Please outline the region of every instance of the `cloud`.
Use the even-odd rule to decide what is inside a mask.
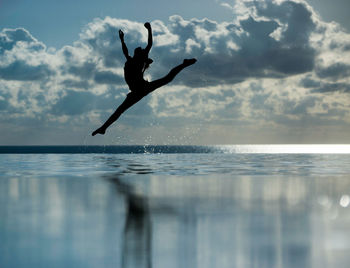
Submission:
[[[277,127],[303,126],[305,122],[328,125],[327,120],[347,125],[350,112],[348,105],[350,88],[350,35],[335,23],[325,23],[304,0],[268,0],[254,1],[246,0],[220,4],[234,11],[233,21],[219,22],[207,19],[185,19],[177,15],[171,16],[168,21],[153,20],[154,45],[149,56],[155,61],[146,73],[146,79],[153,80],[162,77],[186,58],[197,58],[198,62],[179,74],[170,85],[156,91],[124,114],[120,120],[126,126],[145,127],[145,122],[156,120],[170,128],[185,121],[194,125],[200,122],[208,126],[227,126],[232,125],[249,126],[257,130],[261,128],[279,131]],[[84,27],[77,41],[59,49],[48,48],[23,28],[3,29],[0,33],[0,116],[19,119],[34,118],[63,125],[74,120],[75,124],[100,124],[122,101],[128,91],[123,76],[124,57],[117,31],[123,29],[130,56],[136,47],[147,45],[147,31],[141,22],[108,17],[94,19]]]
[[[317,24],[313,19],[313,14],[305,4],[291,1],[286,1],[279,5],[270,1],[265,5],[252,1],[247,3],[246,16],[242,17],[237,23],[218,23],[213,21],[192,19],[187,21],[178,16],[174,16],[170,18],[171,23],[170,27],[171,31],[179,36],[180,43],[177,49],[179,57],[189,52],[200,60],[196,71],[202,74],[206,79],[198,78],[196,86],[202,86],[210,83],[211,85],[236,83],[251,77],[283,77],[308,72],[313,70],[317,53],[315,48],[311,45],[310,37]],[[189,44],[195,44],[194,49],[189,49]],[[194,86],[193,82],[187,85]]]
[[[318,87],[317,87],[312,91],[314,92],[318,92],[322,93],[333,92],[339,91],[340,92],[350,92],[350,84],[346,83],[323,83]]]
[[[59,99],[59,101],[52,106],[52,111],[50,112],[54,115],[72,115],[70,116],[78,115],[89,112],[93,107],[93,100],[96,96],[89,92],[66,91],[66,95]]]
[[[49,67],[49,66],[45,64],[41,64],[36,66],[28,65],[25,61],[21,60],[17,60],[4,67],[0,67],[0,78],[7,80],[28,81],[43,80],[45,79],[52,74],[52,72]]]
[[[94,77],[94,81],[99,84],[120,84],[124,82],[124,78],[110,71],[99,71],[101,72],[96,72]]]
[[[5,29],[0,32],[0,79],[11,80],[26,81],[43,80],[54,73],[50,66],[46,61],[42,59],[43,53],[46,49],[44,44],[35,39],[29,32],[21,28],[16,29]]]
[[[7,51],[11,51],[16,46],[20,44],[24,44],[26,45],[26,49],[30,50],[33,52],[41,51],[45,49],[45,45],[37,40],[26,30],[22,28],[19,28],[15,29],[4,29],[0,34],[0,54],[4,54]]]
[[[340,62],[338,62],[324,68],[320,68],[316,70],[316,74],[321,78],[330,78],[334,80],[338,80],[344,78],[349,77],[350,73],[350,65]]]

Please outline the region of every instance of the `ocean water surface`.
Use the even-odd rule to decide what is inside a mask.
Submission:
[[[76,146],[61,147],[53,146],[0,147],[0,267],[227,267],[348,267],[350,244],[350,145],[242,145],[236,146]]]

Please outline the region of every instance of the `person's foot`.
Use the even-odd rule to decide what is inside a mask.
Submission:
[[[94,135],[99,134],[104,135],[105,133],[105,129],[104,129],[101,127],[99,128],[92,133],[92,136],[96,136]]]
[[[184,59],[183,63],[185,66],[189,66],[193,64],[197,61],[195,58],[191,58],[193,59]]]

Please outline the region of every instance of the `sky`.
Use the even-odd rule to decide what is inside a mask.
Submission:
[[[173,144],[350,143],[350,20],[347,13],[350,7],[349,0],[229,0],[129,1],[93,0],[0,0],[0,145],[12,145]],[[146,46],[147,31],[142,24],[150,20],[155,39],[150,55],[154,62],[144,77],[150,81],[161,77],[185,58],[197,58],[198,62],[179,74],[172,83],[155,91],[129,110],[102,136],[91,137],[91,132],[102,124],[123,100],[128,92],[123,76],[124,58],[117,32],[122,29],[130,51],[139,46]]]

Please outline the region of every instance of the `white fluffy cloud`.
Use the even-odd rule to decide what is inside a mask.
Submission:
[[[150,56],[154,61],[146,76],[151,80],[163,76],[174,66],[182,62],[183,58],[197,58],[198,62],[181,73],[170,85],[155,92],[125,114],[121,120],[125,131],[129,128],[144,127],[155,122],[179,129],[180,122],[191,124],[199,123],[207,128],[231,130],[226,126],[237,126],[256,131],[267,128],[274,131],[293,129],[324,128],[330,130],[330,126],[349,127],[350,59],[350,35],[335,23],[325,23],[305,1],[263,0],[258,1],[238,0],[233,3],[221,3],[224,7],[233,9],[234,19],[230,22],[218,22],[205,19],[186,20],[177,15],[170,17],[168,22],[156,21],[151,22],[154,34],[154,44]],[[36,128],[55,125],[69,128],[90,125],[93,130],[120,104],[127,91],[123,76],[124,59],[118,35],[119,28],[125,32],[125,39],[131,55],[136,47],[147,45],[147,32],[142,23],[107,17],[103,19],[95,19],[84,27],[79,38],[74,44],[57,50],[47,47],[24,29],[3,29],[0,33],[0,123],[16,126],[18,120],[34,120]],[[205,142],[220,143],[215,137],[209,137]],[[240,139],[235,133],[231,139]]]

